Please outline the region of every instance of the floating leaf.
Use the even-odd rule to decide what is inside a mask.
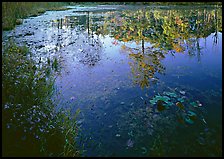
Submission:
[[[178,101],[183,103],[184,101],[184,99],[183,98],[179,98],[177,99]]]
[[[194,107],[198,107],[198,104],[195,102],[191,102],[190,105],[192,105]]]
[[[156,105],[156,100],[152,99],[151,101],[150,99],[150,103],[154,105],[155,103]]]
[[[160,96],[156,95],[154,99],[157,100],[155,101],[161,100],[167,103],[169,102],[170,98],[166,96],[162,96],[158,95]]]
[[[195,121],[197,116],[196,113],[192,112],[193,111],[188,111],[188,115],[191,120],[194,121]]]
[[[173,97],[174,97],[174,98],[178,96],[174,93],[170,92],[162,92],[168,96]]]
[[[151,99],[149,102],[154,105],[155,103],[156,105],[156,100],[155,99]]]
[[[184,105],[180,102],[177,102],[176,105],[177,106],[181,109],[184,109]]]
[[[189,116],[196,116],[196,113],[192,111],[188,111]]]
[[[167,102],[165,105],[170,107],[171,106],[174,104],[171,102]]]
[[[186,116],[185,118],[185,122],[189,124],[193,124],[195,122],[188,117],[190,116]]]

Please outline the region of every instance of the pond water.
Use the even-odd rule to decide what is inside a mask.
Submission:
[[[23,24],[18,26],[13,31],[3,32],[3,42],[7,41],[10,36],[20,45],[26,45],[32,50],[34,59],[42,61],[49,59],[58,59],[60,68],[55,81],[56,94],[54,98],[57,108],[71,108],[74,113],[79,107],[81,111],[77,122],[82,130],[77,138],[79,145],[85,149],[83,156],[221,156],[222,134],[222,16],[221,8],[206,6],[195,8],[191,6],[183,7],[112,6],[102,5],[94,7],[88,7],[68,6],[73,9],[65,11],[48,11],[41,16],[25,19]]]

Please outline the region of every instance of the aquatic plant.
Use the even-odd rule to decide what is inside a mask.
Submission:
[[[150,101],[151,104],[155,104],[160,100],[166,102],[164,103],[169,103],[170,98],[167,96],[163,96],[157,95],[151,100]]]
[[[55,103],[51,99],[54,92],[54,79],[52,68],[47,64],[42,63],[42,67],[38,67],[40,65],[27,55],[32,54],[25,46],[20,47],[11,42],[3,46],[2,67],[2,129],[3,143],[2,141],[3,149],[3,156],[79,156],[80,152],[77,148],[75,138],[77,135],[79,130],[76,124],[76,118],[79,112],[78,110],[74,116],[68,111],[61,110],[57,111],[55,109]]]
[[[163,111],[169,108],[177,111],[175,111],[177,115],[177,119],[180,123],[193,124],[197,118],[197,116],[196,112],[193,112],[192,109],[198,108],[202,106],[202,105],[197,99],[196,103],[194,100],[193,102],[185,96],[184,97],[185,93],[184,91],[179,91],[179,95],[177,92],[170,92],[164,91],[162,96],[159,93],[153,97],[154,98],[149,100],[152,105],[156,105],[159,112]],[[203,115],[201,115],[202,121],[204,120]],[[177,107],[172,107],[175,106]],[[187,115],[186,113],[187,111]],[[165,95],[167,96],[164,96]]]

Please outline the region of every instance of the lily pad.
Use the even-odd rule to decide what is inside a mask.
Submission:
[[[194,107],[198,107],[198,104],[195,102],[191,102],[190,105],[192,105]]]
[[[155,105],[157,101],[153,99],[149,101],[151,102],[150,103],[154,105],[154,103]]]
[[[171,102],[167,102],[165,105],[169,107],[173,105],[173,103]]]
[[[188,115],[191,116],[196,116],[196,113],[192,111],[188,111]]]
[[[195,121],[197,117],[196,113],[192,112],[193,111],[188,111],[188,115],[190,119],[190,120]]]
[[[186,116],[185,118],[185,122],[189,124],[194,124],[194,121],[189,118],[189,116]]]
[[[168,101],[169,103],[170,98],[167,96],[162,96],[156,95],[154,99],[157,100],[155,101],[161,100],[167,103]]]
[[[184,99],[183,98],[179,98],[177,99],[178,101],[183,103],[184,101]]]
[[[174,93],[170,92],[162,92],[168,96],[173,97],[174,97],[174,98],[178,96]]]

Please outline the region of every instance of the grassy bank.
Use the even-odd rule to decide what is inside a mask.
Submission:
[[[10,30],[14,28],[16,24],[20,24],[22,23],[22,19],[26,18],[30,16],[37,16],[43,13],[47,10],[65,10],[66,8],[62,6],[65,6],[69,4],[66,2],[2,2],[2,29],[5,30]]]
[[[73,5],[88,5],[86,6],[91,5],[222,5],[222,2],[71,2],[68,4]]]
[[[54,103],[51,99],[54,92],[54,78],[53,73],[54,69],[53,61],[39,64],[34,61],[29,57],[32,55],[26,47],[19,47],[11,42],[4,46],[3,45],[2,68],[2,140],[2,148],[3,156],[79,156],[80,152],[76,146],[75,138],[78,134],[78,128],[76,124],[76,118],[79,112],[78,112],[72,117],[69,115],[70,111],[55,111],[55,107]]]

